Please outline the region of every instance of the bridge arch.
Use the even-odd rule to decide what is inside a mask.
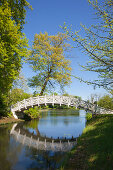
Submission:
[[[66,96],[53,95],[49,96],[50,95],[46,95],[44,96],[30,97],[30,98],[22,100],[23,101],[18,102],[15,104],[11,106],[11,112],[12,112],[14,117],[17,119],[18,119],[18,117],[16,113],[16,112],[20,112],[24,110],[30,108],[28,107],[39,106],[43,104],[45,105],[52,104],[54,106],[55,104],[59,104],[60,106],[63,105],[67,105],[68,107],[70,106],[74,106],[76,109],[80,107],[81,108],[82,108],[93,111],[93,113],[95,109],[95,105],[91,103],[87,102],[83,100],[81,100],[77,98]]]

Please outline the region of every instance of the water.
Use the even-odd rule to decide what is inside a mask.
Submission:
[[[29,122],[11,124],[9,125],[5,125],[0,127],[0,170],[36,170],[40,169],[44,170],[49,169],[57,169],[61,164],[67,151],[69,151],[76,143],[76,141],[71,139],[73,138],[77,138],[82,132],[85,126],[86,121],[85,117],[85,113],[86,114],[84,110],[77,111],[73,110],[53,110],[49,111],[43,111],[42,113],[42,117],[38,120],[33,120]]]

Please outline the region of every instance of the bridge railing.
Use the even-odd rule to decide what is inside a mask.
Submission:
[[[43,96],[31,97],[30,98],[22,100],[22,101],[15,103],[17,104],[12,105],[12,109],[19,110],[21,110],[23,108],[27,108],[28,106],[32,106],[36,105],[45,104],[45,105],[50,103],[51,104],[60,104],[60,105],[64,104],[70,106],[70,105],[75,106],[76,106],[76,103],[77,105],[79,101],[78,99],[66,96],[45,96],[47,95]]]
[[[77,108],[80,107],[82,107],[86,109],[91,109],[91,111],[94,107],[94,104],[89,103],[85,101],[81,100],[77,98],[66,96],[53,95],[51,96],[46,95],[44,96],[30,97],[30,98],[22,100],[23,101],[18,102],[15,104],[11,106],[11,110],[13,114],[13,115],[16,119],[17,117],[15,113],[17,111],[21,111],[21,109],[27,109],[28,107],[32,107],[36,105],[40,106],[42,104],[50,104],[54,105],[55,104],[59,104],[60,106],[63,105],[67,105],[69,108],[69,106],[73,106]]]

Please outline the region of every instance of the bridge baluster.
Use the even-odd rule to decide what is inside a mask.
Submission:
[[[26,100],[24,98],[24,104],[25,110],[27,108],[26,105]]]
[[[89,103],[82,100],[79,100],[72,97],[62,96],[56,96],[53,94],[54,95],[50,97],[45,95],[46,96],[37,96],[37,99],[36,97],[34,98],[30,97],[29,99],[24,99],[24,100],[20,102],[16,102],[18,103],[12,106],[11,107],[11,112],[12,112],[14,117],[17,119],[18,119],[17,115],[14,113],[17,111],[21,111],[22,107],[23,108],[27,109],[27,106],[29,106],[33,107],[33,105],[38,104],[39,107],[40,104],[44,104],[44,102],[46,106],[47,103],[51,103],[54,106],[55,103],[59,104],[61,106],[62,104],[70,106],[76,106],[74,107],[78,108],[78,106],[83,107],[85,109],[89,109],[94,112],[97,112],[98,108],[99,110],[98,106],[96,107],[95,108],[94,104]]]
[[[62,103],[62,96],[60,96],[60,107]]]
[[[52,105],[54,106],[54,93],[53,96],[53,101]]]
[[[70,105],[70,96],[68,99],[68,108]]]
[[[20,112],[20,102],[18,102],[18,109]]]
[[[45,97],[45,107],[47,105],[46,102],[46,94]]]
[[[31,96],[30,101],[32,108],[33,106],[33,100]]]
[[[47,147],[46,142],[46,138],[45,141],[45,149]]]

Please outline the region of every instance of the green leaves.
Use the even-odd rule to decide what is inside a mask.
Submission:
[[[69,44],[66,43],[67,37],[65,34],[59,33],[57,35],[49,36],[47,32],[44,33],[46,34],[39,33],[41,34],[35,34],[33,46],[32,50],[29,57],[27,59],[33,69],[33,70],[38,74],[31,79],[30,78],[29,85],[32,86],[36,87],[40,86],[42,89],[40,93],[42,95],[45,90],[46,89],[54,87],[55,83],[59,84],[63,86],[68,85],[71,81],[71,72],[70,61],[65,59],[64,55],[64,51],[68,49],[69,49]]]
[[[28,52],[27,48],[28,46],[28,41],[25,36],[21,31],[21,27],[24,21],[24,14],[22,14],[18,5],[17,4],[16,9],[13,1],[6,1],[2,0],[0,3],[0,90],[0,99],[3,106],[4,104],[2,103],[6,103],[7,96],[9,92],[12,87],[14,81],[17,77],[21,68],[21,61],[23,57],[27,56]],[[24,4],[25,6],[22,6],[22,9],[23,8],[28,4],[25,4],[25,1],[23,1]],[[20,0],[18,3],[21,3],[22,1]],[[14,12],[18,12],[16,13],[14,15]],[[15,3],[17,3],[18,2],[16,1]],[[21,14],[17,13],[20,12]],[[24,10],[23,13],[25,12]],[[13,9],[13,13],[12,11]]]
[[[69,30],[65,23],[63,28],[67,35],[76,43],[76,47],[81,49],[80,50],[88,56],[90,61],[84,66],[81,67],[83,67],[85,71],[89,71],[96,72],[98,75],[98,79],[94,81],[85,81],[88,83],[103,87],[109,89],[113,89],[113,4],[111,0],[106,1],[102,1],[104,2],[100,4],[99,1],[95,0],[88,0],[89,4],[95,9],[96,13],[95,13],[97,20],[97,24],[93,25],[90,26],[92,27],[87,28],[86,26],[82,25],[81,26],[83,30],[84,32],[85,30],[85,37],[83,37],[81,36],[79,31],[75,31],[75,33],[73,33],[69,27]]]
[[[28,46],[27,44],[27,40],[24,36],[19,30],[20,26],[19,25],[15,25],[15,23],[11,18],[11,9],[9,8],[7,3],[0,7],[0,46],[0,88],[1,88],[3,93],[7,93],[8,91],[12,86],[13,81],[17,78],[16,77],[19,73],[19,71],[21,67],[21,58],[27,55],[27,51],[26,47]]]
[[[106,95],[101,98],[100,99],[98,102],[98,104],[99,106],[104,108],[113,110],[113,98],[112,98],[108,95]]]

